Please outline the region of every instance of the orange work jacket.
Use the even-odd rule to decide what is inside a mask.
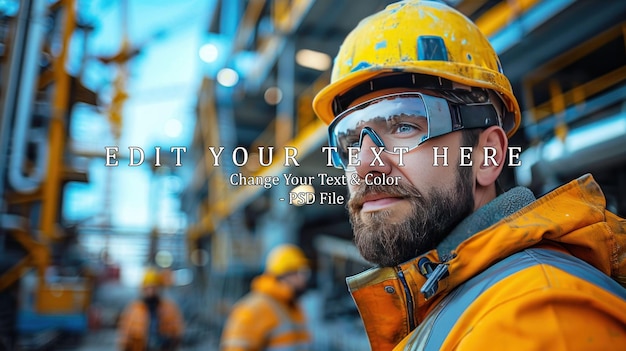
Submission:
[[[395,267],[373,268],[347,279],[348,285],[362,318],[373,351],[384,350],[611,350],[626,348],[626,290],[616,282],[626,285],[626,221],[607,211],[603,194],[591,176],[586,175],[553,191],[477,232],[457,245],[446,260],[435,250]]]
[[[121,316],[118,329],[119,333],[119,344],[120,350],[137,351],[142,351],[146,350],[149,324],[150,323],[149,310],[143,301],[138,300],[131,303],[124,311]],[[172,301],[165,298],[161,298],[157,312],[159,320],[159,334],[168,338],[181,340],[184,330],[184,321],[177,305]]]
[[[251,292],[236,303],[225,325],[222,335],[220,348],[224,351],[296,350],[308,350],[310,337],[306,327],[305,316],[301,308],[295,301],[291,288],[270,275],[262,275],[255,278],[251,285]]]

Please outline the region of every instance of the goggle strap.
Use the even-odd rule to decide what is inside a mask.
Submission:
[[[486,128],[491,126],[500,125],[498,115],[492,104],[484,104],[482,105],[454,105],[454,109],[457,110],[455,114],[457,118],[454,119],[453,126],[453,130],[480,128]]]

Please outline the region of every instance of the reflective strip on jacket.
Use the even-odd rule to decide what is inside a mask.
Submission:
[[[308,350],[310,337],[306,325],[305,315],[300,307],[293,299],[293,293],[290,288],[273,277],[268,275],[261,275],[253,280],[251,292],[240,300],[234,307],[225,325],[221,341],[221,350],[226,351],[244,350],[248,351],[257,350],[272,350],[289,351]]]
[[[150,318],[148,309],[143,301],[138,300],[131,303],[124,311],[120,319],[118,330],[119,334],[119,346],[121,350],[138,351],[144,351],[146,348]],[[184,321],[178,307],[173,301],[161,297],[158,309],[159,323],[159,333],[164,337],[174,339],[181,339],[184,331]]]
[[[587,175],[548,194],[464,240],[452,252],[452,258],[445,262],[446,271],[433,286],[433,295],[426,299],[421,290],[428,279],[422,273],[425,261],[432,268],[442,264],[438,252],[434,250],[396,267],[374,268],[347,279],[349,287],[362,318],[373,351],[410,349],[473,350],[505,349],[510,350],[607,350],[624,348],[626,344],[626,292],[615,282],[626,283],[626,221],[607,211],[603,194],[591,176]],[[464,306],[454,299],[482,283],[482,287]],[[501,272],[508,263],[515,268],[506,274]],[[429,349],[424,345],[432,341],[436,345]]]

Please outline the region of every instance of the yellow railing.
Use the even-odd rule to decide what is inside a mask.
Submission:
[[[553,79],[548,82],[549,86],[550,98],[546,101],[537,104],[534,100],[533,93],[533,88],[552,74],[556,73],[563,68],[580,60],[620,36],[626,40],[626,24],[622,23],[582,43],[577,47],[563,54],[541,67],[537,74],[529,76],[524,82],[524,94],[527,100],[528,114],[532,121],[537,122],[551,116],[560,114],[568,107],[583,102],[586,98],[597,94],[625,81],[626,81],[626,66],[622,66],[587,81],[582,82],[568,90],[564,91],[558,79]],[[626,51],[620,54],[626,56]]]

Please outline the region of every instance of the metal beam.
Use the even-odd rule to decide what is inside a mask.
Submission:
[[[65,68],[68,57],[71,38],[74,31],[76,20],[75,0],[63,0],[63,9],[64,13],[62,33],[62,46],[58,56],[54,62],[55,82],[54,99],[52,105],[52,117],[50,121],[49,142],[49,157],[47,179],[44,188],[41,221],[41,229],[45,239],[56,239],[55,224],[58,218],[62,170],[66,135],[66,126],[69,108],[70,77]]]

